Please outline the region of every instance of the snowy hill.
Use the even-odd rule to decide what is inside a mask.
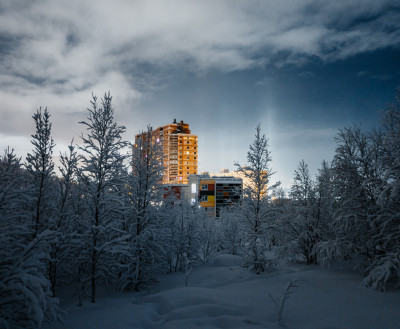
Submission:
[[[64,300],[69,300],[63,307],[68,313],[64,318],[65,324],[48,323],[43,328],[106,329],[151,328],[245,328],[342,329],[346,328],[393,329],[400,327],[400,295],[398,291],[379,292],[360,286],[360,276],[353,271],[346,269],[323,269],[317,266],[288,264],[279,266],[275,272],[257,275],[241,267],[241,257],[229,255],[219,255],[211,263],[194,268],[188,279],[188,285],[185,286],[185,273],[177,273],[160,276],[160,282],[140,293],[117,293],[103,294],[94,305],[86,301],[82,307],[77,306],[76,300],[72,298],[71,291],[64,292]],[[292,294],[286,302],[282,315],[283,319],[279,323],[270,294],[277,299],[282,298],[282,291],[292,279],[297,279],[297,288],[292,288]]]

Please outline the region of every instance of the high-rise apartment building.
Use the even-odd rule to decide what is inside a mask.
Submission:
[[[189,175],[197,174],[198,164],[198,136],[192,134],[189,128],[189,124],[182,121],[178,122],[174,119],[173,123],[160,127],[159,127],[151,132],[153,140],[161,144],[162,148],[164,168],[164,175],[163,180],[164,184],[187,184]],[[136,135],[136,140],[143,138],[145,133]]]

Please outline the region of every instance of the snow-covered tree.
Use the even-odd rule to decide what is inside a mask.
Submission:
[[[373,258],[365,269],[366,277],[364,281],[365,285],[374,287],[376,289],[384,290],[389,282],[393,281],[400,287],[400,177],[400,87],[397,96],[397,103],[390,106],[386,112],[383,119],[383,128],[380,133],[374,132],[371,137],[375,146],[375,169],[379,174],[380,180],[376,179],[372,182],[376,199],[374,215],[370,224],[371,235],[373,240],[374,254]]]
[[[273,174],[270,165],[272,160],[268,146],[268,141],[264,134],[261,134],[261,130],[260,125],[258,125],[253,143],[249,146],[249,150],[247,154],[247,165],[243,166],[235,162],[236,171],[240,173],[249,181],[249,185],[243,189],[243,199],[238,208],[244,221],[246,246],[245,251],[245,265],[251,267],[257,273],[263,272],[268,266],[268,261],[265,254],[270,245],[268,238],[269,223],[270,215],[269,211],[270,207],[268,190],[272,190],[279,184],[271,185],[270,179]]]
[[[3,223],[7,222],[7,225],[14,222],[15,223],[27,222],[30,218],[27,212],[23,205],[26,204],[28,199],[27,195],[27,176],[21,166],[20,159],[14,154],[14,150],[7,148],[4,152],[4,154],[0,156],[0,217]]]
[[[50,115],[46,107],[43,112],[40,107],[33,116],[36,127],[36,131],[32,138],[31,142],[34,147],[33,152],[28,154],[26,160],[26,168],[31,177],[32,193],[32,211],[33,237],[47,228],[53,214],[54,206],[52,195],[54,185],[52,181],[54,174],[54,165],[52,157],[54,142],[51,136],[51,128]]]
[[[310,175],[307,163],[302,159],[294,173],[294,181],[292,186],[290,195],[292,200],[291,205],[291,217],[288,223],[287,240],[294,248],[293,243],[296,244],[295,249],[289,248],[292,250],[297,250],[297,252],[303,255],[308,264],[317,262],[317,256],[315,250],[315,245],[319,242],[321,233],[317,213],[316,191],[314,183]]]
[[[392,110],[386,113],[384,120],[385,124],[383,129],[370,132],[362,132],[359,127],[351,127],[340,130],[337,139],[338,144],[331,171],[333,175],[331,187],[332,192],[331,201],[334,206],[327,212],[333,216],[328,236],[317,246],[320,256],[324,262],[330,262],[335,260],[352,259],[356,262],[358,268],[366,274],[365,284],[383,290],[390,279],[399,278],[399,252],[400,246],[398,240],[399,191],[398,139],[399,131],[398,112]]]
[[[72,257],[72,250],[77,246],[73,242],[76,237],[76,233],[77,207],[77,203],[80,199],[77,186],[76,173],[77,169],[78,157],[76,149],[73,145],[73,140],[68,147],[70,152],[59,155],[60,163],[58,167],[61,177],[57,179],[57,194],[53,196],[56,198],[56,206],[52,228],[55,232],[56,237],[51,244],[51,248],[49,270],[49,278],[51,282],[52,290],[54,297],[56,294],[56,285],[61,274],[65,272],[65,267],[75,266],[75,262],[71,261],[75,257]]]
[[[96,96],[93,96],[86,121],[81,122],[87,129],[87,135],[81,135],[83,144],[79,148],[82,153],[78,174],[81,197],[84,202],[85,207],[82,214],[82,247],[80,258],[86,257],[87,271],[91,288],[91,302],[96,302],[96,285],[99,279],[105,280],[114,275],[119,267],[118,260],[118,255],[126,251],[121,247],[126,238],[121,230],[123,215],[123,209],[121,203],[121,188],[126,182],[124,163],[125,157],[121,154],[128,143],[122,139],[122,135],[125,131],[125,127],[117,124],[114,120],[114,110],[110,93],[106,93],[99,104]]]
[[[237,255],[241,254],[242,250],[243,236],[243,223],[239,214],[234,210],[229,207],[221,211],[218,228],[219,241],[222,249],[227,252],[233,255]]]
[[[217,224],[216,219],[207,215],[204,209],[195,208],[193,213],[194,219],[197,224],[199,232],[198,237],[198,254],[202,262],[206,263],[213,259],[216,255],[219,249],[218,242],[218,233],[219,225]]]
[[[25,207],[31,200],[28,195],[31,187],[26,173],[22,168],[19,159],[8,149],[3,156],[0,156],[0,280],[0,328],[32,328],[40,327],[45,318],[56,319],[57,300],[52,298],[50,285],[46,275],[46,265],[48,261],[48,245],[49,231],[44,231],[37,234],[32,239],[31,210]]]
[[[376,200],[373,186],[378,178],[379,174],[376,169],[375,156],[378,151],[367,133],[362,132],[359,127],[356,126],[339,130],[336,140],[338,144],[333,162],[335,209],[333,223],[334,237],[320,246],[321,255],[324,260],[354,258],[357,262],[359,267],[363,269],[373,256],[375,248],[373,244],[372,233],[370,225],[373,217]]]
[[[316,178],[316,191],[318,207],[318,211],[317,216],[319,221],[323,227],[323,232],[324,234],[328,233],[333,217],[335,204],[334,191],[334,175],[333,170],[328,162],[324,160],[321,165]]]
[[[168,239],[165,249],[168,260],[169,272],[189,270],[192,266],[199,262],[206,263],[214,258],[219,248],[218,231],[219,227],[216,219],[207,215],[203,208],[199,208],[197,204],[192,204],[185,200],[171,197],[165,200],[163,207],[163,223],[167,230]]]
[[[139,290],[142,285],[151,281],[155,272],[165,270],[166,266],[165,250],[166,228],[161,222],[162,218],[160,211],[160,207],[163,196],[162,180],[163,162],[161,150],[161,146],[152,133],[151,128],[148,127],[147,133],[142,135],[132,147],[132,160],[131,164],[132,172],[128,175],[126,183],[127,191],[126,195],[127,197],[125,213],[125,229],[129,236],[129,254],[125,257],[126,268],[122,272],[120,278],[120,288]]]

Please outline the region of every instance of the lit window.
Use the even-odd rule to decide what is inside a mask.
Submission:
[[[197,187],[195,183],[192,183],[191,186],[191,193],[196,193]]]

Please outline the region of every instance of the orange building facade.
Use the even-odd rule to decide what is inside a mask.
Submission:
[[[162,149],[164,169],[163,182],[165,184],[187,184],[189,175],[197,174],[198,166],[198,136],[192,134],[189,128],[189,124],[182,121],[178,122],[175,119],[173,123],[158,128],[152,131],[152,140],[162,144]],[[136,139],[143,138],[146,133],[136,135]]]

